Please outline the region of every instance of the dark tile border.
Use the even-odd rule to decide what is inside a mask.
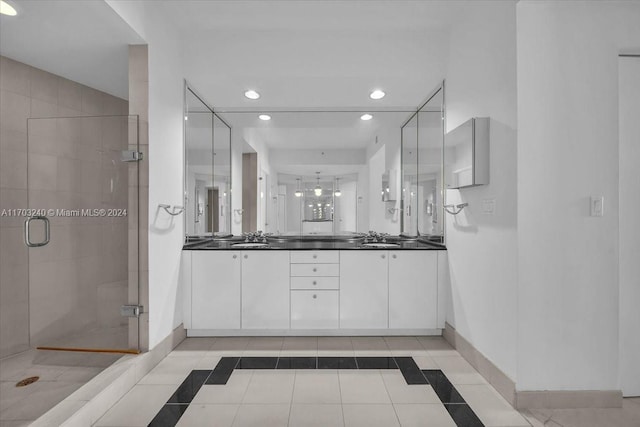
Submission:
[[[214,369],[210,370],[193,370],[178,388],[150,423],[148,427],[172,427],[176,425],[201,387],[206,384],[225,385],[235,369],[383,369],[399,369],[408,385],[431,385],[447,411],[458,427],[484,427],[484,425],[441,370],[420,370],[413,357],[222,357]]]

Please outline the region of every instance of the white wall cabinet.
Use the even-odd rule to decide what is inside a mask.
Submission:
[[[242,329],[289,329],[289,298],[290,294],[289,273],[289,251],[275,250],[271,251],[242,251]]]
[[[385,329],[389,327],[388,320],[388,268],[387,251],[374,250],[370,251],[341,251],[340,256],[340,329]]]
[[[436,251],[389,251],[389,328],[396,329],[434,329],[438,327],[437,314],[438,284],[437,280],[438,266]]]
[[[192,282],[191,297],[191,328],[196,329],[240,329],[240,312],[241,308],[240,293],[241,268],[240,251],[192,251],[191,258],[191,278]]]

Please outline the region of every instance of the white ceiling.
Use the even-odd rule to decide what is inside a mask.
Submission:
[[[255,112],[278,109],[359,110],[353,113],[294,115],[271,112],[271,122],[259,122],[256,114],[220,113],[239,134],[251,134],[265,142],[270,148],[360,148],[372,142],[380,132],[397,129],[444,77],[449,53],[449,30],[463,2],[386,0],[372,1],[239,1],[162,0],[150,3],[174,27],[167,30],[176,33],[182,44],[184,76],[201,97],[217,110],[250,110]],[[9,0],[18,7],[19,15],[13,18],[1,17],[0,52],[4,55],[127,99],[127,44],[144,43],[104,0]],[[247,100],[242,93],[249,88],[257,89],[263,96],[257,101]],[[374,101],[367,96],[375,87],[387,91],[385,99]],[[363,111],[378,111],[382,109],[401,112],[374,112],[374,119],[368,122],[358,120]]]
[[[7,0],[18,10],[18,15],[14,17],[0,15],[0,54],[100,90],[124,99],[128,99],[128,45],[143,43],[142,39],[102,0],[31,0],[27,1]]]
[[[378,1],[162,1],[164,15],[170,16],[183,44],[185,76],[209,104],[217,108],[241,108],[248,109],[313,107],[326,108],[352,107],[405,109],[417,107],[432,89],[443,79],[449,50],[449,28],[463,2],[380,0]],[[369,100],[368,95],[375,87],[387,91],[387,97],[378,101]],[[243,97],[243,92],[249,88],[256,89],[263,96],[254,102]]]

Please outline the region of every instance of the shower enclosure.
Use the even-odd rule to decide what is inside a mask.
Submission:
[[[28,328],[29,346],[38,349],[92,352],[135,353],[139,351],[139,325],[135,313],[138,299],[138,116],[87,116],[82,117],[36,118],[27,121],[27,199],[12,218],[21,229],[22,241],[16,242],[15,256],[24,258],[25,263],[11,263],[12,274],[26,275],[28,282],[28,323],[16,327]]]

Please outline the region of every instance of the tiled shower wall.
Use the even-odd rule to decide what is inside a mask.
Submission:
[[[28,120],[28,118],[128,115],[127,101],[10,59],[0,56],[0,209],[33,208],[92,208],[127,207],[128,191],[128,166],[119,162],[119,150],[127,148],[127,117],[68,119]],[[127,217],[113,218],[52,218],[51,243],[45,247],[27,249],[23,241],[24,217],[0,217],[0,358],[27,349],[30,345],[55,345],[58,338],[97,326],[110,328],[126,325],[126,319],[120,318],[118,308],[127,298]]]

